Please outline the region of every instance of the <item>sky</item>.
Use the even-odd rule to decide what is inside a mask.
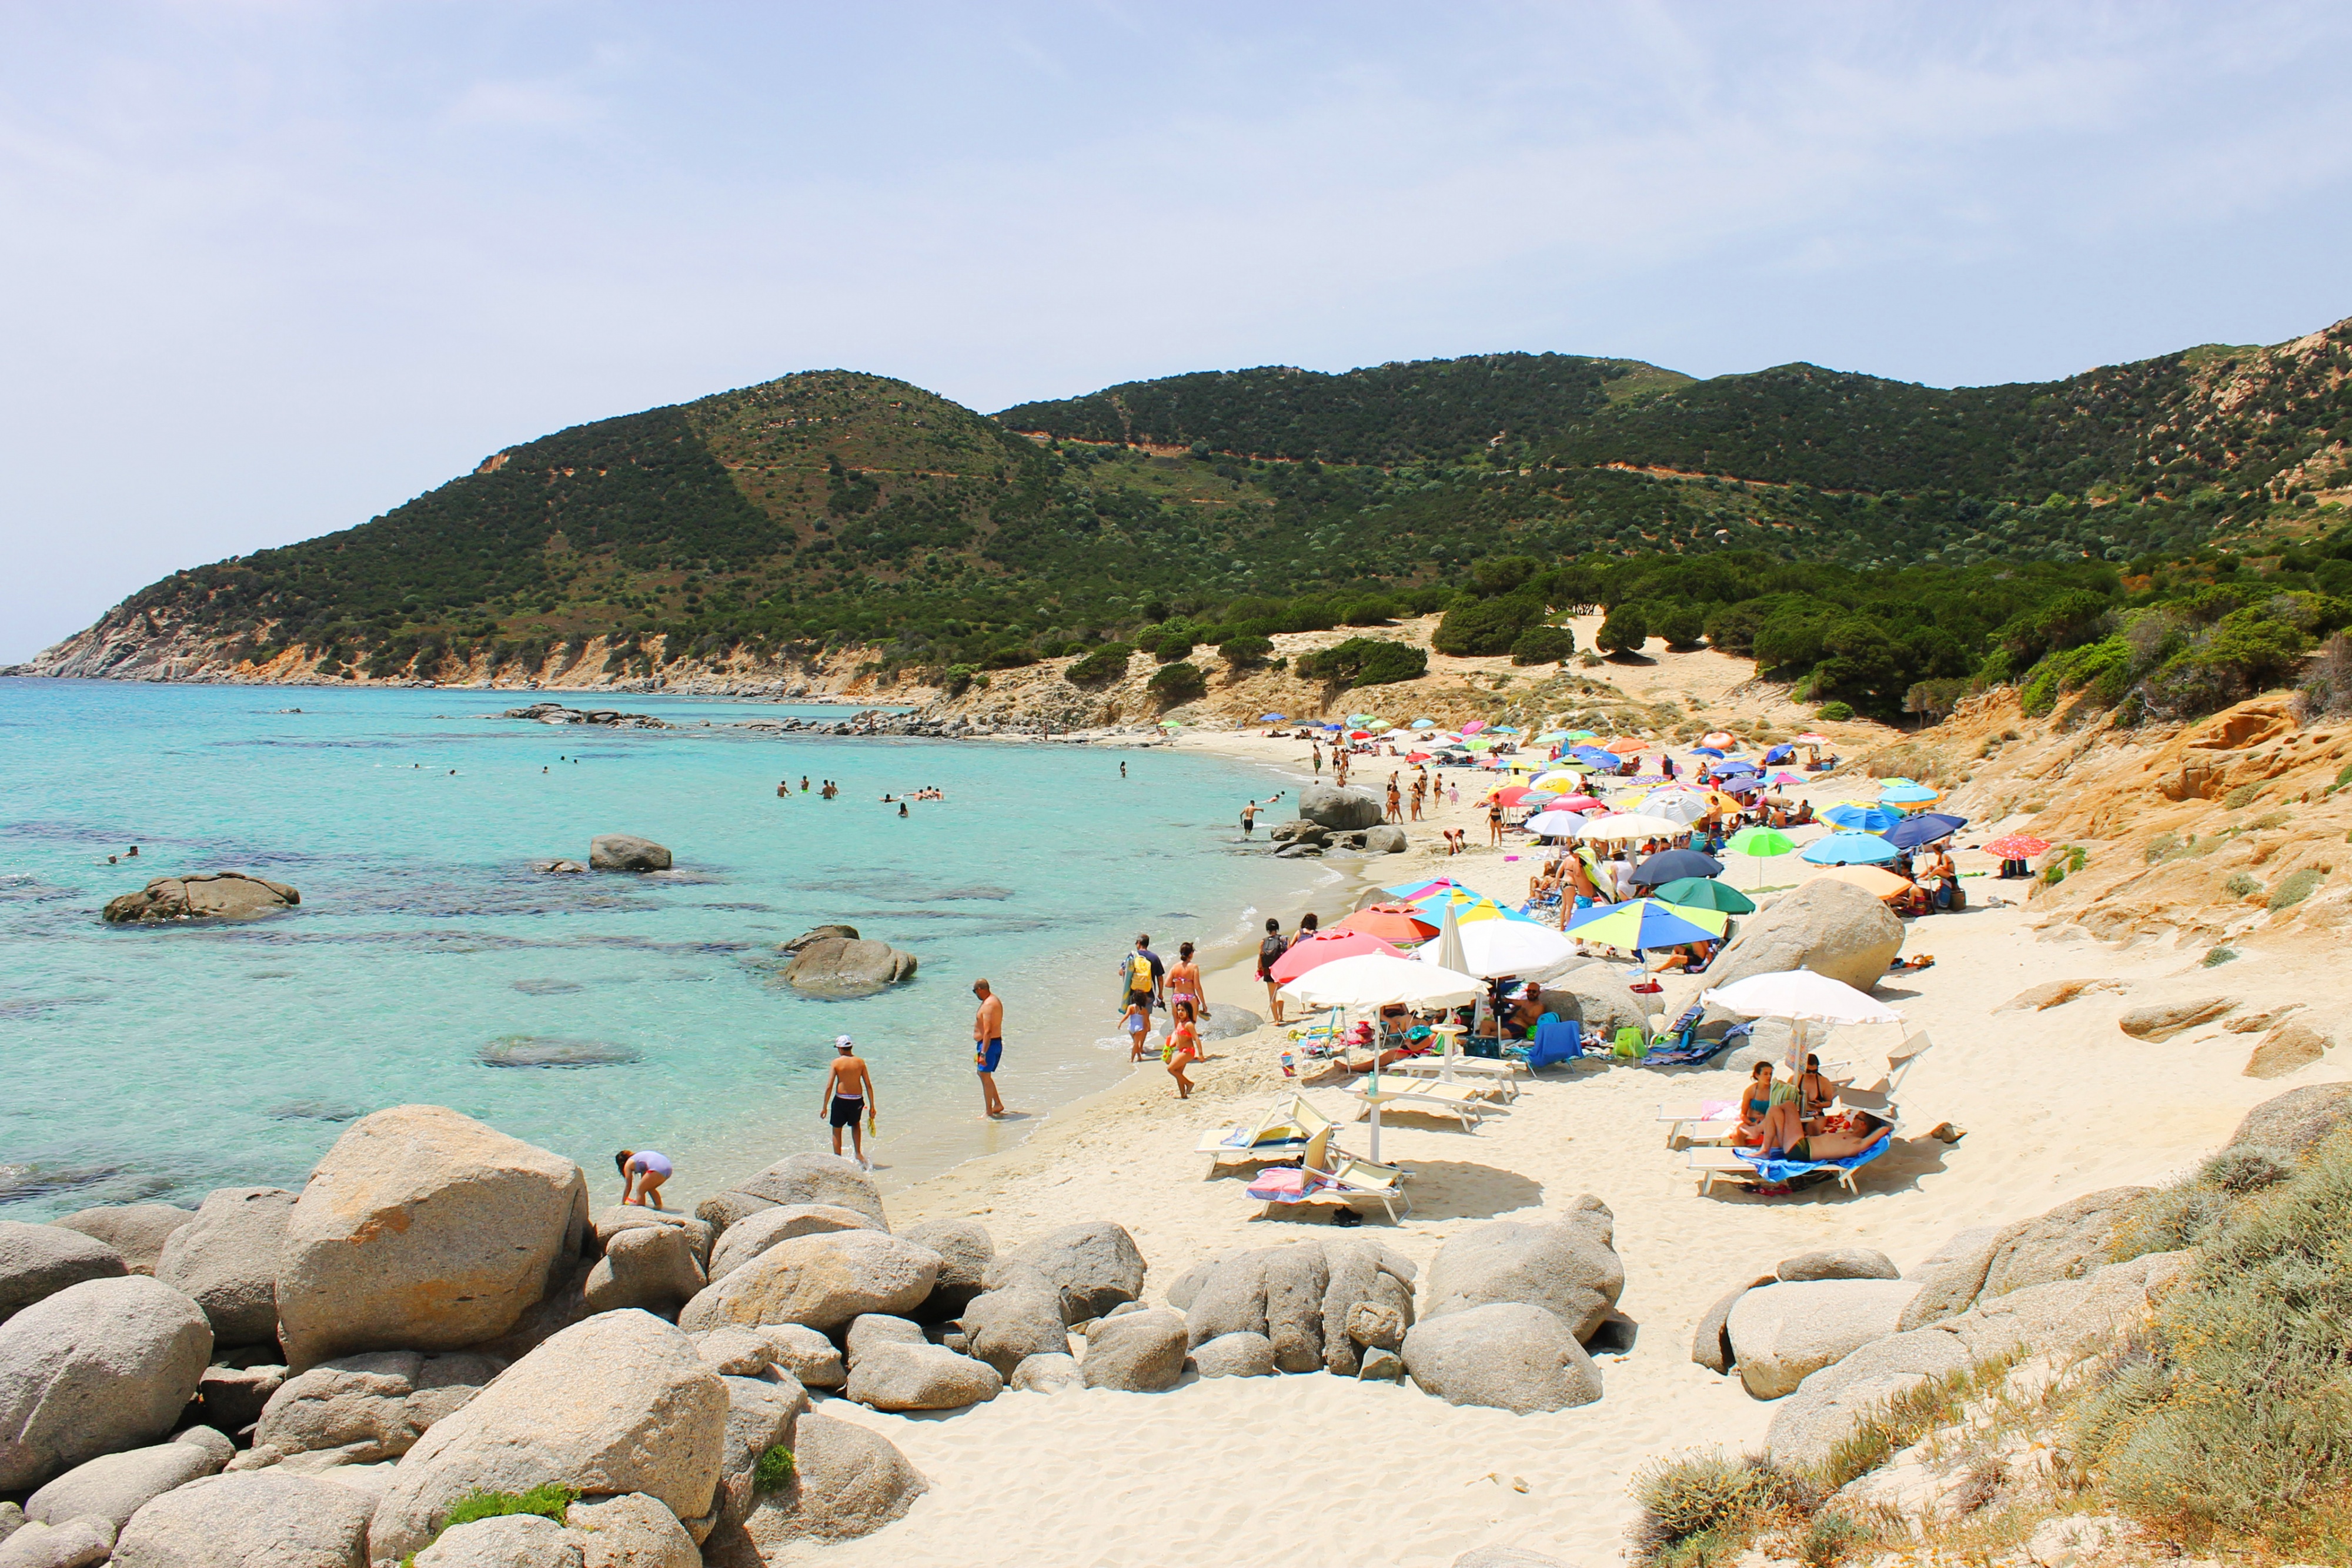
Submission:
[[[2352,314],[2352,96],[2340,88],[2352,11],[2339,3],[1324,5],[743,5],[255,1],[0,4],[0,663],[26,658],[173,570],[353,526],[549,430],[817,367],[898,375],[982,410],[1181,371],[1286,362],[1320,370],[1511,349],[1616,355],[1709,376],[1801,360],[1938,385],[2041,379],[2208,341],[2279,342]]]

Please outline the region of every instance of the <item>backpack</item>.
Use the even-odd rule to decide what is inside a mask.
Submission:
[[[1150,960],[1139,952],[1130,956],[1128,967],[1129,979],[1129,991],[1150,991],[1152,988],[1152,975]]]
[[[1262,971],[1269,971],[1275,963],[1280,959],[1287,950],[1288,943],[1278,935],[1269,935],[1262,940],[1259,952],[1259,967]]]

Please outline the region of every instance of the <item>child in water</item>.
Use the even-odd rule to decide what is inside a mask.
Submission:
[[[624,1205],[646,1207],[661,1209],[660,1188],[674,1172],[668,1158],[656,1151],[633,1151],[625,1149],[616,1153],[615,1161],[625,1183]]]

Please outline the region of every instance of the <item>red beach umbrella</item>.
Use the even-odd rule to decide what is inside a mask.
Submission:
[[[1286,983],[1328,961],[1365,954],[1379,954],[1400,957],[1406,956],[1392,944],[1360,931],[1334,931],[1318,934],[1294,943],[1270,971],[1278,983]]]
[[[2050,842],[2029,834],[2011,834],[1993,841],[1984,846],[1986,852],[2002,859],[2014,860],[2028,860],[2045,852],[2051,846]]]

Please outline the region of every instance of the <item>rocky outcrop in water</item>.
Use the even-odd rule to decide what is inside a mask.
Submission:
[[[914,956],[879,941],[822,936],[799,948],[782,975],[786,983],[807,994],[834,998],[848,998],[869,995],[915,977],[918,962]]]
[[[103,919],[110,923],[152,923],[207,919],[247,919],[274,914],[299,904],[301,895],[292,886],[235,871],[155,879],[139,893],[121,894],[104,905]]]
[[[504,711],[502,716],[556,725],[590,725],[614,728],[664,729],[675,727],[650,716],[625,713],[609,709],[573,709],[553,702],[542,702]]]

